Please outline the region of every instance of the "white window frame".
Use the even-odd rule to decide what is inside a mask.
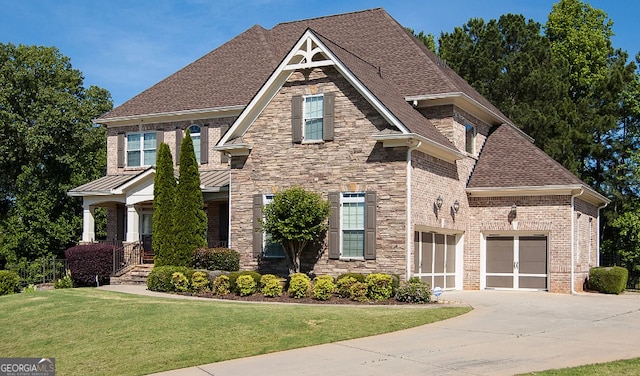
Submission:
[[[282,245],[280,244],[281,247],[283,251],[283,255],[271,254],[273,255],[267,254],[267,241],[270,236],[270,234],[265,231],[263,231],[263,247],[262,245],[263,252],[262,252],[264,257],[266,258],[273,259],[280,259],[285,258],[284,249]],[[275,195],[273,194],[267,194],[263,195],[263,206],[265,206],[271,203],[272,202]],[[264,217],[263,215],[263,219],[264,221]]]
[[[191,124],[188,128],[192,142],[192,143],[194,147],[195,157],[198,164],[199,166],[201,163],[201,146],[202,148],[201,141],[201,135],[202,127],[199,125],[195,124]],[[199,130],[195,133],[190,130],[195,127]],[[196,147],[196,141],[197,139],[198,147],[197,151],[195,151]]]
[[[316,95],[308,95],[303,97],[302,126],[302,138],[303,142],[310,143],[316,143],[323,142],[324,120],[324,107],[325,103],[323,94],[318,94]],[[322,108],[320,112],[320,116],[307,117],[307,100],[314,98],[321,98]],[[320,138],[309,138],[307,135],[307,122],[313,120],[318,120],[318,119],[322,121],[321,131],[319,137]]]
[[[126,167],[147,167],[156,165],[157,151],[157,131],[146,131],[144,132],[130,132],[126,134],[125,147]],[[139,135],[139,149],[135,150],[129,150],[129,137],[135,135]],[[140,157],[140,165],[130,165],[129,153],[134,152],[139,153]],[[155,138],[152,148],[145,148],[145,135],[149,134],[153,134]],[[151,151],[152,149],[154,152],[154,162],[151,164],[145,164],[145,151]]]
[[[472,156],[476,156],[476,143],[477,127],[474,125],[468,123],[466,124],[465,125],[465,152],[468,154]],[[472,139],[469,143],[469,139],[468,141],[469,130],[472,130],[472,136],[471,134]],[[467,147],[469,144],[471,147],[469,151]]]
[[[364,260],[365,247],[366,217],[366,196],[365,192],[341,192],[340,197],[340,259],[360,260]],[[362,228],[345,228],[344,217],[344,203],[361,203],[363,206],[363,212],[361,220],[362,224]],[[344,231],[362,231],[362,252],[361,256],[344,256]]]

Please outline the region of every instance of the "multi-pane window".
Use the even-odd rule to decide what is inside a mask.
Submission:
[[[156,149],[157,145],[156,140],[156,132],[141,132],[137,133],[131,133],[127,134],[127,166],[131,167],[150,166],[155,165],[156,159]]]
[[[201,162],[201,128],[197,125],[191,125],[188,129],[190,133],[190,137],[191,137],[195,154],[196,159],[198,164],[202,163]]]
[[[270,258],[280,258],[285,257],[283,246],[279,242],[275,242],[272,238],[270,233],[264,232],[263,241],[263,252],[265,257]],[[269,204],[273,201],[274,195],[265,195],[263,198],[263,203],[265,206]]]
[[[305,141],[323,141],[323,125],[324,103],[324,99],[323,95],[315,95],[313,96],[308,96],[304,98],[304,132],[303,136]]]
[[[341,258],[364,258],[365,221],[365,193],[342,193],[341,198],[341,254]]]
[[[472,125],[468,124],[466,125],[465,126],[465,150],[468,154],[473,155],[475,155],[475,149],[476,131],[476,127]]]

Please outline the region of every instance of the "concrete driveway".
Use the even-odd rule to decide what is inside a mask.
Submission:
[[[628,293],[618,296],[595,294],[563,295],[537,292],[485,291],[458,291],[444,293],[440,299],[467,303],[475,307],[474,311],[450,320],[393,333],[206,365],[161,373],[157,375],[181,376],[230,375],[252,374],[264,376],[301,375],[470,375],[511,375],[519,373],[610,361],[619,359],[640,357],[640,294]]]

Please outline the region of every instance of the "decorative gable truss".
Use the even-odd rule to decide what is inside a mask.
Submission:
[[[339,73],[384,117],[386,121],[399,131],[392,136],[386,135],[372,135],[376,140],[384,142],[384,146],[394,147],[398,145],[398,141],[410,146],[417,144],[423,145],[422,151],[451,162],[462,158],[459,152],[453,148],[444,147],[427,139],[423,136],[411,132],[409,128],[404,124],[398,118],[332,51],[313,30],[307,29],[301,37],[227,132],[213,149],[230,156],[245,156],[249,154],[253,146],[244,142],[242,137],[270,102],[293,73],[298,70],[329,66],[334,66]],[[301,142],[303,138],[300,132],[302,123],[301,102],[302,98],[294,98],[292,102],[292,131],[293,142]],[[333,97],[329,94],[325,99],[325,117],[329,122],[323,130],[323,141],[333,140]]]

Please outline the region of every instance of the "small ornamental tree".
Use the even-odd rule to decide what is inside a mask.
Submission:
[[[167,144],[163,143],[159,146],[154,182],[153,221],[152,219],[153,233],[152,243],[155,255],[154,262],[154,266],[174,265],[173,256],[174,235],[173,226],[174,222],[173,219],[176,190],[176,183],[171,152]]]
[[[206,246],[207,217],[203,209],[204,204],[200,184],[200,178],[192,141],[188,130],[185,137],[182,141],[179,159],[179,174],[173,218],[174,238],[174,259],[173,264],[179,266],[190,266],[193,252],[198,248]]]
[[[261,219],[264,231],[270,234],[273,240],[280,243],[284,248],[290,274],[300,273],[300,255],[307,245],[320,239],[327,228],[327,221],[330,209],[330,203],[322,198],[319,194],[307,191],[300,187],[293,187],[277,193],[271,203],[266,205],[264,209],[264,219]]]

